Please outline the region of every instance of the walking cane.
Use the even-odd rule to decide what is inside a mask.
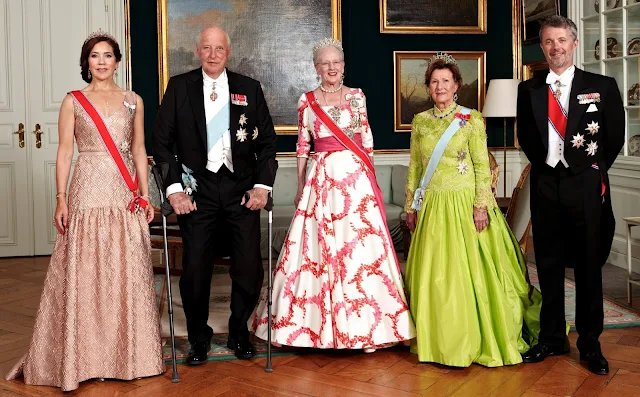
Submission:
[[[269,193],[267,203],[264,208],[268,211],[268,290],[267,288],[268,324],[267,351],[267,359],[265,371],[269,373],[273,372],[272,364],[271,357],[272,359],[271,342],[272,320],[271,312],[272,306],[272,258],[272,224],[273,216],[272,212],[273,208],[273,188]],[[273,176],[274,184],[278,166],[278,161],[274,159],[269,162],[269,169]]]
[[[167,288],[168,309],[170,324],[170,331],[172,347],[172,358],[173,368],[172,383],[178,383],[179,379],[177,370],[176,349],[174,330],[174,322],[172,300],[172,293],[170,275],[167,234],[167,222],[166,217],[172,213],[173,209],[168,201],[165,201],[164,181],[166,176],[168,173],[168,163],[161,163],[153,166],[152,171],[155,180],[160,194],[161,204],[161,210],[163,225],[163,236],[164,246]]]

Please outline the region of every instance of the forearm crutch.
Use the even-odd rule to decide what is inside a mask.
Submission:
[[[170,274],[167,234],[167,216],[173,212],[173,209],[169,203],[165,200],[164,181],[168,171],[168,164],[163,163],[152,166],[152,172],[159,191],[161,202],[161,210],[163,226],[163,236],[165,260],[165,264],[167,288],[168,310],[170,325],[170,332],[172,347],[172,363],[173,369],[172,382],[176,384],[179,380],[177,369],[176,348],[174,330],[174,322],[172,300],[172,292]]]
[[[267,358],[265,370],[267,372],[273,372],[271,359],[272,355],[271,348],[271,341],[272,319],[271,313],[272,305],[272,228],[272,224],[273,216],[272,212],[273,206],[273,193],[272,190],[269,194],[267,204],[264,206],[268,213],[268,284],[267,288],[268,310],[268,326],[267,349]]]

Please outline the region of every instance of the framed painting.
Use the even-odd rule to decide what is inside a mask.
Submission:
[[[436,0],[380,0],[380,33],[413,33],[468,34],[486,34],[487,28],[487,0],[450,0],[446,1]]]
[[[312,48],[315,43],[325,37],[341,38],[340,0],[315,0],[302,5],[292,0],[271,0],[267,2],[260,0],[158,0],[160,99],[165,91],[169,77],[200,67],[200,62],[196,52],[196,41],[198,33],[207,26],[216,25],[226,30],[231,39],[231,54],[227,67],[232,71],[246,75],[260,81],[278,134],[297,134],[297,101],[301,94],[317,86],[316,75],[312,58]]]
[[[425,75],[428,60],[435,55],[437,51],[394,51],[394,128],[395,132],[411,131],[411,123],[414,115],[433,107],[434,103],[428,93],[425,81]],[[484,101],[486,88],[485,84],[486,78],[486,52],[480,51],[445,51],[455,58],[463,78],[463,84],[458,94],[458,103],[464,106],[481,111]]]
[[[523,79],[521,80],[525,81],[531,78],[540,71],[545,73],[550,69],[546,60],[539,60],[534,62],[523,65],[523,73],[522,71]]]
[[[522,11],[524,28],[523,30],[525,43],[532,43],[539,42],[539,30],[541,25],[541,21],[553,15],[559,15],[560,9],[559,0],[522,0],[523,12]]]

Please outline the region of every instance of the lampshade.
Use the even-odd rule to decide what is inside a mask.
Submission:
[[[519,80],[515,79],[492,79],[489,84],[489,87],[484,104],[482,113],[484,117],[516,117],[517,109],[517,97]]]

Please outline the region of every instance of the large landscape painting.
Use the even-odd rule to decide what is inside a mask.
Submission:
[[[395,118],[394,126],[396,132],[411,130],[411,123],[414,115],[425,110],[432,108],[434,104],[427,92],[427,87],[425,83],[425,74],[428,64],[428,60],[437,52],[426,52],[394,51],[395,61]],[[464,106],[481,111],[485,95],[485,52],[462,52],[448,51],[456,60],[463,78],[463,85],[458,94],[458,103]]]
[[[200,66],[195,50],[198,32],[207,26],[218,25],[225,29],[230,36],[232,49],[228,66],[230,70],[255,78],[261,82],[277,132],[281,134],[295,133],[297,120],[297,101],[302,93],[317,87],[316,75],[312,59],[312,45],[324,37],[340,38],[339,0],[182,0],[159,0],[159,18],[162,28],[160,85],[163,93],[169,77],[191,70]]]

